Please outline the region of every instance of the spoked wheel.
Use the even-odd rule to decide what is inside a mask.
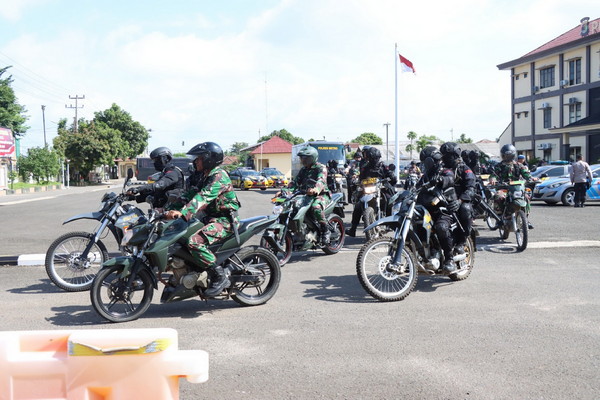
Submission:
[[[140,317],[149,307],[153,296],[153,280],[148,269],[142,269],[133,279],[132,284],[128,286],[129,275],[124,277],[121,275],[125,266],[119,265],[115,265],[101,270],[96,276],[93,282],[90,292],[90,296],[93,307],[102,317],[112,322],[125,322],[134,320]]]
[[[278,237],[278,233],[275,237],[276,242],[277,241],[284,251],[279,251],[271,246],[266,239],[262,238],[261,237],[260,246],[272,252],[276,256],[279,261],[281,267],[283,267],[290,259],[292,255],[293,245],[293,240],[291,234],[287,231],[285,235],[282,239]]]
[[[371,240],[363,245],[357,257],[357,275],[360,282],[364,289],[373,297],[382,301],[397,301],[402,300],[407,297],[416,285],[418,274],[418,270],[415,266],[414,258],[411,252],[404,248],[399,266],[391,266],[394,252],[393,245],[393,239],[389,237],[383,237]]]
[[[70,232],[59,237],[51,244],[47,251],[45,261],[45,268],[48,275],[51,280],[55,285],[64,290],[74,292],[87,290],[91,287],[94,277],[102,267],[102,265],[108,258],[108,253],[104,244],[100,241],[92,244],[93,240],[93,234],[86,232]],[[91,244],[91,247],[85,257],[82,256],[85,250]]]
[[[242,249],[230,258],[231,262],[236,265],[236,271],[231,276],[235,280],[235,274],[244,275],[252,275],[254,279],[250,280],[240,279],[240,281],[234,284],[231,295],[233,300],[242,305],[247,306],[252,306],[264,304],[273,297],[277,290],[281,279],[281,272],[279,261],[271,251],[261,248],[250,247]],[[238,265],[241,260],[242,265]]]
[[[502,221],[502,223],[498,222],[498,231],[501,239],[504,240],[508,239],[510,231],[510,226],[508,225],[512,223],[512,222],[506,218],[504,214],[501,215]]]
[[[516,222],[516,229],[515,234],[517,245],[517,251],[523,251],[526,249],[528,242],[528,221],[524,211],[520,210],[515,214]]]
[[[329,244],[322,249],[325,254],[330,255],[338,253],[344,244],[345,237],[344,222],[338,215],[334,215],[329,218],[328,223],[328,227],[330,231],[330,239]]]
[[[473,241],[470,236],[463,247],[466,257],[463,261],[458,261],[458,268],[456,273],[449,275],[449,278],[454,281],[458,281],[463,280],[469,277],[474,265],[475,254],[475,250]]]

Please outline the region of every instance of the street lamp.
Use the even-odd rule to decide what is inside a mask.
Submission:
[[[46,135],[45,118],[45,105],[41,105],[42,112],[43,116],[43,124],[44,142],[46,148],[47,146]]]
[[[389,146],[388,133],[388,129],[391,124],[389,123],[384,123],[383,126],[385,126],[386,130],[386,161],[389,161]]]

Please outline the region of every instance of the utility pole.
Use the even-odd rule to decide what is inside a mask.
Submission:
[[[389,146],[388,133],[388,129],[391,124],[389,123],[384,123],[383,126],[385,126],[386,130],[386,161],[389,161]]]
[[[85,95],[84,95],[80,97],[77,95],[73,96],[69,96],[69,99],[71,99],[75,100],[75,106],[71,105],[67,106],[65,104],[65,108],[75,109],[74,131],[74,133],[78,133],[78,119],[77,112],[78,108],[82,108],[83,108],[83,104],[79,107],[78,104],[78,100],[81,99],[85,99]]]
[[[41,105],[42,112],[43,116],[43,124],[44,142],[46,148],[47,146],[46,135],[45,118],[45,105]]]
[[[451,142],[453,142],[454,141],[453,136],[453,128],[450,129],[451,137]]]

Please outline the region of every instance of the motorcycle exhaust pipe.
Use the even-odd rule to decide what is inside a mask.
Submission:
[[[269,245],[270,246],[275,249],[279,252],[285,253],[285,249],[280,246],[275,239],[272,232],[267,232],[263,235],[265,239]]]

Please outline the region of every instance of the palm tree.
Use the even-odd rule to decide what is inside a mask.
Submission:
[[[406,151],[409,151],[411,160],[413,159],[413,152],[414,148],[413,144],[413,140],[417,138],[417,136],[416,132],[412,131],[410,131],[407,133],[407,137],[410,141],[410,144],[406,146]]]

